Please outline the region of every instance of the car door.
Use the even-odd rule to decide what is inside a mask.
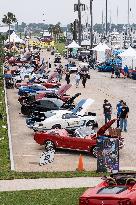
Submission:
[[[54,130],[56,131],[52,131],[54,136],[53,135],[53,140],[56,145],[58,148],[62,148],[66,149],[69,148],[69,138],[68,134],[66,130],[63,131],[62,129],[62,131],[58,130]]]
[[[89,150],[91,146],[90,145],[90,140],[88,139],[86,139],[83,137],[84,138],[76,136],[73,137],[74,136],[70,137],[69,141],[68,142],[69,144],[68,145],[71,149],[75,150],[88,151]]]
[[[65,124],[65,128],[68,128],[79,127],[80,120],[77,115],[76,115],[72,113],[67,113],[62,116],[63,124]]]

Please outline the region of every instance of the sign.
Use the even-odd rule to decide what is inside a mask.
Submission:
[[[54,160],[55,150],[54,149],[50,149],[50,150],[43,152],[40,157],[40,163],[39,164],[40,166],[48,164],[53,162]]]
[[[79,4],[81,5],[77,4],[74,4],[74,12],[78,11],[79,10],[79,6],[81,11],[85,11],[86,9],[86,8],[85,4]]]
[[[97,146],[97,171],[100,172],[110,172],[114,173],[119,171],[119,140],[116,138],[109,138],[105,136],[100,136],[102,137],[98,137]]]
[[[29,46],[37,46],[43,48],[45,48],[49,46],[54,46],[55,44],[55,42],[53,41],[49,42],[49,43],[38,41],[29,40]]]

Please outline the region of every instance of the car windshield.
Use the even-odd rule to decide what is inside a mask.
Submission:
[[[84,138],[88,136],[96,134],[96,133],[94,130],[93,131],[91,127],[87,127],[85,128],[81,128],[76,130],[75,133],[77,137]]]
[[[63,101],[59,100],[55,100],[54,103],[55,103],[57,107],[62,107],[63,103]]]
[[[127,188],[126,186],[112,186],[110,187],[105,187],[101,189],[96,193],[98,194],[118,194],[128,189]]]
[[[51,117],[55,115],[55,113],[48,111],[50,112],[46,112],[45,115],[46,119],[47,118]]]

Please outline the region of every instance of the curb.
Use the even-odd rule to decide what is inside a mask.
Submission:
[[[5,79],[4,81],[4,88],[5,100],[6,112],[7,118],[8,132],[9,146],[10,153],[10,157],[11,171],[15,171],[15,167],[13,155],[12,139],[11,134],[11,128],[10,123],[9,112],[8,108],[7,95],[5,83]],[[3,76],[4,74],[4,66],[3,68]]]

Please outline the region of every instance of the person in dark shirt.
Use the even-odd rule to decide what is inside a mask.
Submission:
[[[129,110],[129,108],[126,104],[126,102],[123,102],[123,104],[120,115],[120,128],[122,132],[124,128],[125,133],[126,131],[127,133],[127,122]]]
[[[123,100],[120,100],[116,107],[117,111],[117,128],[121,127],[120,126],[120,116],[122,108],[123,102]]]
[[[70,85],[70,74],[69,70],[66,70],[66,71],[65,75],[66,73],[65,79],[68,85],[69,83]]]
[[[105,124],[109,121],[111,120],[112,108],[111,104],[108,102],[109,101],[105,99],[104,102],[103,107],[103,111],[105,118]]]
[[[87,78],[86,73],[83,73],[82,80],[83,87],[85,88],[87,80]]]

